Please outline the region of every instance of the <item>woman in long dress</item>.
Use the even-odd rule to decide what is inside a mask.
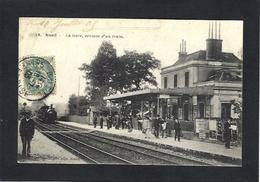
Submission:
[[[146,135],[145,138],[150,138],[151,133],[152,123],[149,117],[147,116],[143,119],[142,126],[142,130],[143,128],[142,132]]]

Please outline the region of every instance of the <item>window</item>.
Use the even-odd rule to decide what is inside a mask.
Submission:
[[[177,86],[177,75],[178,74],[174,75],[174,88],[178,87]]]
[[[167,88],[167,77],[164,77],[164,88]]]
[[[185,72],[185,87],[189,87],[189,72]]]
[[[205,108],[204,107],[204,103],[199,103],[199,114],[198,112],[199,116],[197,117],[202,118],[206,117],[204,115]]]

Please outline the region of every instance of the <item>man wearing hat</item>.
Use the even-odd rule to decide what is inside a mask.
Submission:
[[[160,119],[160,115],[157,115],[156,119],[154,121],[154,130],[155,128],[154,134],[156,138],[159,138],[160,126],[162,122],[161,117]]]
[[[31,118],[31,112],[30,110],[26,110],[25,112],[24,110],[24,116],[21,120],[19,130],[22,142],[23,147],[22,152],[23,157],[27,156],[30,157],[31,148],[30,150],[31,144],[30,146],[34,133],[34,122]]]

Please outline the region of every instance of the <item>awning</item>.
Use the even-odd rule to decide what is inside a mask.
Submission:
[[[162,94],[165,95],[175,96],[186,95],[194,96],[197,95],[212,95],[214,94],[214,90],[212,86],[205,86],[201,87],[197,87],[183,88],[178,88],[160,89],[147,89],[130,92],[120,94],[116,94],[104,97],[104,100],[121,100],[119,99],[125,100],[129,99],[130,100],[134,98],[135,97],[154,96],[157,96]]]

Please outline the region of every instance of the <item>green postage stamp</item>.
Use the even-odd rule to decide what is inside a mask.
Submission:
[[[27,57],[22,59],[19,63],[19,70],[18,89],[18,93],[22,98],[33,101],[34,100],[40,100],[45,98],[50,94],[52,93],[55,87],[56,77],[55,79],[54,61],[53,63],[54,58],[52,57],[45,58],[39,57],[35,57],[31,56],[33,57]]]

